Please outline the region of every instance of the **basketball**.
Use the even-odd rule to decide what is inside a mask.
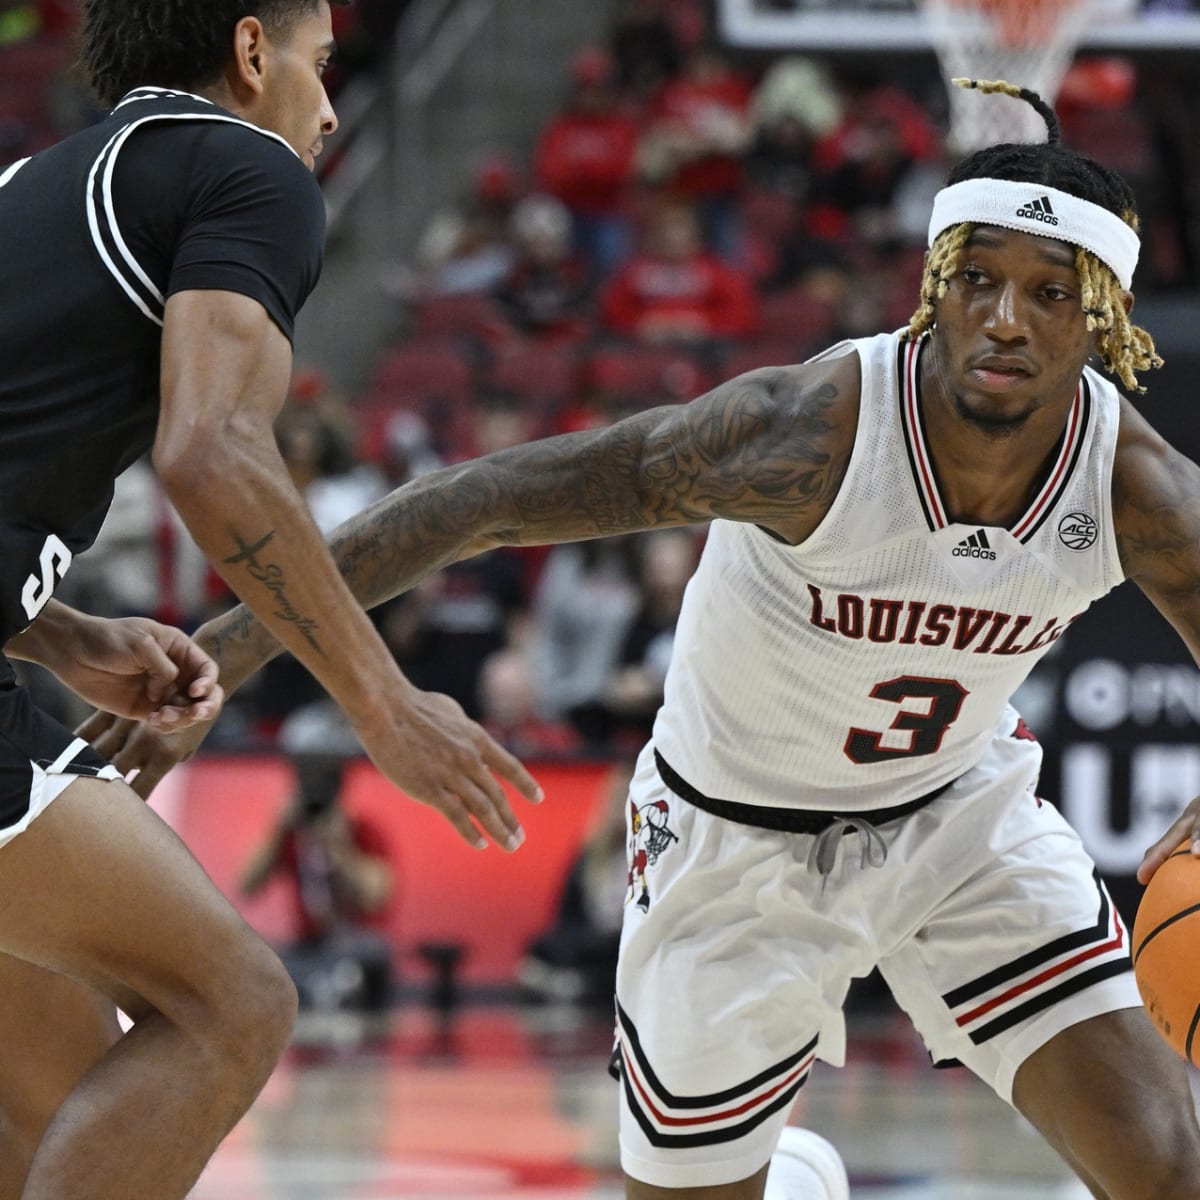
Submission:
[[[1189,841],[1177,848],[1152,877],[1143,894],[1134,922],[1132,947],[1135,975],[1143,1004],[1166,1041],[1186,1060],[1200,1066],[1200,964],[1194,950],[1200,938],[1200,861],[1191,854]]]

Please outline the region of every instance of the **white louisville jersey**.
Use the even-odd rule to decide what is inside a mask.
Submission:
[[[1089,368],[1082,376],[1052,468],[1026,512],[1008,528],[958,524],[948,518],[927,446],[918,394],[918,361],[927,339],[910,343],[894,333],[842,344],[827,353],[858,352],[862,363],[862,394],[857,434],[846,476],[828,514],[805,543],[788,546],[757,526],[716,520],[683,604],[653,743],[667,764],[693,788],[709,797],[764,806],[854,812],[907,803],[955,779],[974,763],[1003,719],[1008,699],[1048,648],[1088,606],[1122,580],[1111,510],[1111,477],[1121,403],[1115,387]]]

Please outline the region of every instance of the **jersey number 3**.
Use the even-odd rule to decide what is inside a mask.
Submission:
[[[70,566],[74,555],[57,535],[51,534],[47,538],[39,554],[39,573],[31,573],[23,584],[21,599],[27,618],[32,622],[49,601],[56,587]]]
[[[875,685],[870,697],[903,705],[910,700],[927,702],[923,711],[902,708],[889,728],[910,733],[908,746],[886,746],[883,732],[852,728],[845,744],[844,751],[852,761],[862,765],[886,762],[901,758],[922,756],[936,753],[947,729],[957,717],[968,692],[956,680],[904,676]]]

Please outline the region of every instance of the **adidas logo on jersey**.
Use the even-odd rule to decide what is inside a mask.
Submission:
[[[997,555],[990,547],[985,530],[981,528],[971,535],[958,543],[952,550],[952,555],[958,557],[965,557],[978,559],[995,560]]]
[[[1049,198],[1044,195],[1017,209],[1015,215],[1020,218],[1038,221],[1050,225],[1056,226],[1059,222],[1053,211]]]

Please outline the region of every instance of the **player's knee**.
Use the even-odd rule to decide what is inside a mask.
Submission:
[[[253,1086],[264,1082],[282,1054],[292,1033],[298,1006],[296,988],[276,954],[254,934],[247,934],[223,963],[222,979],[209,990],[200,1021],[202,1039],[227,1068]]]
[[[298,999],[296,987],[279,958],[265,943],[260,943],[254,956],[248,999],[243,1001],[240,1024],[257,1049],[257,1054],[250,1056],[257,1060],[257,1067],[269,1074],[285,1049],[292,1034],[298,1007]]]

